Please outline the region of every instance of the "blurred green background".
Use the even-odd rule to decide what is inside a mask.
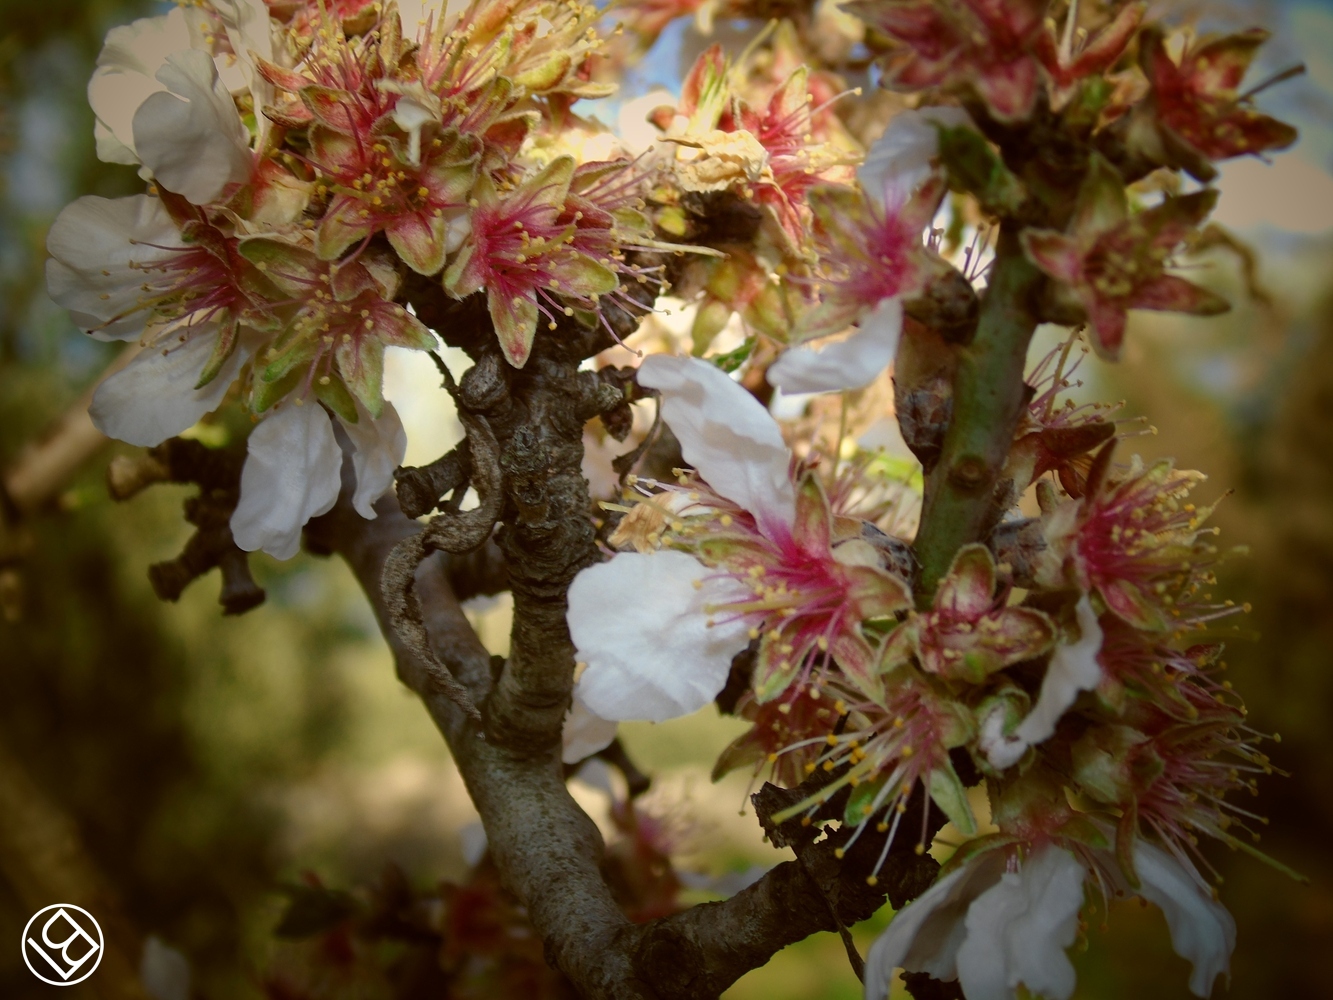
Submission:
[[[364,883],[392,860],[420,887],[464,874],[461,831],[476,819],[443,745],[415,700],[399,687],[369,611],[343,566],[303,555],[285,564],[253,560],[269,601],[241,619],[218,616],[216,574],[191,585],[177,606],[156,602],[144,574],[149,563],[175,556],[190,531],[178,515],[185,488],[159,487],[114,506],[101,483],[112,448],[105,448],[43,510],[0,534],[0,591],[10,615],[0,623],[0,804],[11,832],[0,840],[0,997],[47,996],[23,966],[16,946],[24,923],[54,887],[94,884],[133,948],[151,933],[189,958],[196,998],[255,997],[284,900],[278,888],[311,871],[333,887]],[[1333,994],[1326,953],[1333,936],[1333,204],[1333,6],[1304,2],[1208,12],[1214,22],[1261,22],[1276,32],[1267,69],[1305,60],[1310,74],[1268,95],[1266,106],[1302,127],[1302,143],[1269,166],[1252,160],[1225,168],[1219,218],[1256,251],[1252,274],[1237,255],[1220,249],[1201,261],[1202,279],[1230,295],[1237,308],[1218,321],[1135,315],[1122,366],[1085,365],[1086,395],[1123,400],[1157,429],[1121,447],[1209,472],[1204,499],[1234,491],[1215,515],[1226,543],[1250,550],[1228,564],[1220,590],[1255,607],[1226,660],[1258,730],[1283,734],[1271,755],[1292,777],[1265,780],[1255,808],[1272,819],[1263,848],[1313,880],[1303,887],[1247,858],[1213,850],[1239,930],[1230,997],[1313,997]],[[42,291],[43,235],[60,207],[79,194],[126,195],[139,185],[131,170],[97,163],[84,87],[106,28],[156,9],[153,4],[97,0],[0,1],[0,470],[94,381],[116,350],[81,337]],[[657,767],[652,809],[666,818],[686,863],[715,875],[773,861],[751,816],[738,814],[745,781],[709,785],[710,761],[739,727],[708,712],[670,725],[625,727],[630,752]],[[1188,966],[1171,952],[1161,915],[1134,905],[1114,910],[1109,932],[1092,931],[1080,958],[1079,998],[1184,997]],[[791,948],[729,992],[734,998],[853,998],[860,992],[837,939],[827,935]],[[454,432],[441,401],[433,394],[403,409],[416,434],[409,461],[434,458]],[[502,652],[504,606],[481,612],[488,643]],[[399,393],[430,389],[432,377],[398,362]],[[48,870],[34,870],[33,841],[53,847]],[[888,914],[856,930],[863,952]],[[578,792],[599,815],[606,801],[586,786]]]

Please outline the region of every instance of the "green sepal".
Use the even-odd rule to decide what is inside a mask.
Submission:
[[[202,370],[195,386],[196,390],[204,387],[214,379],[234,351],[238,340],[238,324],[234,319],[219,326],[218,334],[209,358]]]
[[[933,802],[941,809],[953,824],[964,836],[971,837],[977,834],[977,824],[967,796],[967,791],[950,762],[945,760],[932,768],[929,780],[929,793]]]
[[[372,336],[350,341],[339,341],[334,352],[339,372],[351,393],[362,402],[373,418],[378,418],[383,412],[384,400],[382,392],[385,344],[378,338]]]
[[[971,863],[975,859],[985,854],[1021,843],[1019,838],[1010,834],[995,833],[972,839],[960,846],[940,868],[936,881]]]
[[[755,336],[749,336],[740,346],[729,352],[707,358],[719,369],[730,374],[740,368],[752,353],[757,342]]]
[[[330,378],[328,384],[322,384],[317,378],[313,386],[316,397],[326,405],[346,423],[356,424],[359,416],[354,398],[340,378]]]
[[[790,685],[800,670],[806,651],[798,648],[786,654],[779,651],[785,639],[781,632],[769,632],[761,643],[754,670],[752,685],[756,701],[761,704],[769,702],[781,695]]]
[[[256,413],[263,413],[300,385],[303,372],[299,369],[288,372],[285,376],[273,381],[260,379],[253,382],[251,401],[251,410]]]

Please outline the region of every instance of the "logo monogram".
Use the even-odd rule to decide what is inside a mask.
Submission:
[[[31,917],[24,929],[22,943],[24,961],[30,971],[45,983],[58,986],[74,985],[87,979],[98,967],[104,950],[102,931],[96,920],[85,909],[69,904],[53,904],[42,909]]]

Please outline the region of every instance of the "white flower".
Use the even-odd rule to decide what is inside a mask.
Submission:
[[[407,442],[406,433],[396,409],[387,401],[378,420],[358,401],[357,406],[359,418],[355,424],[341,423],[353,446],[352,462],[356,485],[352,500],[354,509],[366,519],[375,519],[377,515],[372,505],[393,487],[393,472],[404,460]]]
[[[1196,996],[1208,997],[1219,974],[1229,979],[1229,960],[1235,944],[1236,930],[1233,917],[1192,874],[1166,851],[1141,841],[1136,844],[1134,857],[1135,869],[1141,883],[1139,894],[1162,910],[1166,918],[1174,950],[1193,964],[1189,988]]]
[[[861,388],[869,384],[893,362],[901,333],[904,313],[898,295],[882,298],[870,314],[863,317],[856,332],[841,341],[830,343],[818,350],[799,345],[786,351],[767,371],[768,382],[787,393],[819,393]],[[897,215],[932,172],[939,150],[939,135],[935,124],[953,127],[972,122],[962,108],[932,107],[917,111],[904,111],[895,116],[856,172],[863,191],[891,216]],[[851,322],[854,317],[837,314],[840,319]]]
[[[1002,770],[1016,763],[1029,747],[1043,742],[1053,734],[1059,720],[1082,692],[1095,688],[1102,678],[1102,669],[1098,660],[1103,640],[1103,632],[1089,598],[1085,593],[1074,607],[1081,636],[1076,642],[1058,645],[1048,665],[1036,704],[1011,735],[1003,733],[1003,712],[994,711],[982,721],[981,746],[992,766]]]
[[[78,326],[99,340],[134,340],[143,335],[147,316],[143,308],[145,269],[171,261],[184,246],[178,229],[159,200],[143,194],[114,200],[85,195],[62,210],[48,233],[46,273],[49,297],[69,311]]]
[[[905,202],[932,172],[932,161],[939,155],[939,135],[937,125],[952,127],[972,126],[971,118],[961,107],[933,106],[917,110],[904,110],[895,115],[881,136],[869,150],[864,161],[857,171],[858,180],[865,192],[883,204],[895,204]]]
[[[186,430],[219,406],[252,350],[241,340],[214,379],[201,388],[196,388],[201,372],[213,352],[216,328],[207,324],[188,331],[178,326],[184,341],[173,338],[146,348],[123,369],[107,377],[95,391],[89,412],[95,426],[108,436],[138,446],[153,446]]]
[[[1067,1000],[1076,987],[1075,971],[1065,952],[1077,937],[1078,915],[1084,901],[1084,884],[1091,877],[1083,860],[1062,846],[1047,844],[1035,848],[1017,870],[1008,870],[1003,850],[991,850],[969,859],[896,914],[867,957],[865,1000],[884,1000],[893,970],[920,971],[945,981],[957,979],[967,1000],[1015,1000],[1020,983],[1031,994],[1054,1000]],[[1234,920],[1187,869],[1161,849],[1138,840],[1133,859],[1142,883],[1137,894],[1161,907],[1167,917],[1175,950],[1195,965],[1189,988],[1197,995],[1207,997],[1218,974],[1226,974],[1234,941]],[[1129,891],[1110,851],[1083,851],[1122,894]]]
[[[210,54],[191,47],[190,31],[180,8],[156,18],[145,18],[109,32],[87,92],[97,120],[95,128],[99,157],[109,162],[143,164],[146,172],[168,189],[199,205],[216,199],[228,184],[248,181],[251,170],[250,136]]]
[[[241,480],[241,497],[230,523],[235,543],[245,551],[262,550],[281,560],[292,557],[299,549],[302,529],[309,519],[329,511],[336,502],[340,491],[343,454],[337,442],[332,421],[326,410],[312,400],[300,406],[290,401],[260,423],[250,434]],[[375,421],[363,410],[356,425],[343,424],[354,446],[353,467],[357,481],[353,504],[362,517],[375,517],[371,504],[391,486],[393,469],[402,461],[407,441],[395,409],[387,401],[381,417]]]
[[[787,394],[818,393],[862,388],[870,383],[894,361],[902,328],[903,314],[901,299],[894,297],[882,301],[860,324],[858,329],[844,340],[827,344],[819,350],[798,346],[785,351],[767,371],[767,380]]]
[[[755,514],[762,528],[777,525],[791,526],[795,515],[795,493],[789,477],[791,455],[774,420],[758,401],[715,365],[699,359],[657,355],[648,357],[639,368],[638,384],[662,392],[662,416],[681,444],[683,457],[717,493]]]
[[[1085,869],[1071,853],[1050,845],[1029,857],[1018,873],[1007,872],[969,907],[965,921],[966,934],[957,952],[958,975],[969,1000],[1012,1000],[1020,983],[1035,995],[1062,1000],[1070,997],[1076,985],[1076,973],[1065,952],[1078,935],[1078,914],[1083,904]]]
[[[260,109],[273,103],[273,87],[257,69],[255,57],[268,61],[274,58],[272,27],[268,6],[263,0],[212,0],[211,8],[226,34],[230,52],[215,53],[215,62],[222,80],[232,94],[250,93],[253,108]],[[256,125],[259,130],[255,146],[263,149],[268,120],[262,113],[256,115]],[[206,11],[194,7],[189,13],[204,15]],[[196,43],[195,48],[204,47]]]
[[[605,748],[615,739],[617,732],[617,723],[602,718],[590,710],[580,697],[576,695],[566,716],[562,731],[562,762],[566,764],[576,764]]]
[[[748,627],[743,621],[719,622],[709,628],[705,605],[749,597],[749,590],[729,579],[707,580],[710,571],[690,555],[670,550],[650,554],[620,553],[611,560],[582,571],[569,587],[569,626],[579,659],[588,664],[577,685],[578,696],[591,711],[604,719],[661,721],[693,712],[709,703],[725,685],[732,658],[748,644]]]
[[[98,156],[102,161],[134,165],[140,162],[134,147],[132,125],[135,112],[149,96],[165,89],[155,76],[169,54],[191,48],[194,43],[184,8],[174,7],[168,14],[140,19],[108,31],[88,87],[88,99],[95,115],[95,137]]]
[[[747,599],[750,590],[734,579],[714,575],[692,556],[674,550],[650,553],[620,553],[607,562],[583,570],[570,586],[568,620],[578,659],[587,664],[575,693],[594,714],[609,720],[643,719],[659,721],[691,712],[709,703],[725,685],[732,657],[748,645],[748,626],[738,619],[709,622],[706,606]],[[645,360],[639,372],[639,384],[661,391],[663,417],[680,442],[684,458],[717,493],[750,511],[763,531],[789,531],[795,516],[795,494],[788,473],[791,456],[772,417],[747,391],[710,363],[697,359],[655,355]]]

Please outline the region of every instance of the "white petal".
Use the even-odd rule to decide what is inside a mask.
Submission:
[[[1055,1000],[1067,1000],[1076,986],[1076,972],[1065,951],[1077,937],[1079,911],[1083,905],[1085,868],[1069,851],[1048,845],[1031,856],[1018,873],[1004,873],[998,884],[979,896],[967,911],[966,938],[957,952],[958,975],[967,1000],[1015,1000],[1017,986],[1021,983],[1033,994]]]
[[[978,747],[985,755],[991,766],[1002,772],[1017,763],[1025,755],[1029,745],[1023,740],[1014,736],[1006,735],[1004,731],[1010,716],[1009,712],[1004,705],[997,705],[983,719],[979,728]]]
[[[874,143],[857,172],[858,180],[866,193],[883,204],[898,204],[906,200],[930,173],[932,160],[938,155],[939,134],[935,123],[949,127],[972,125],[972,120],[962,108],[937,106],[920,109],[901,111],[892,119],[879,140]]]
[[[617,723],[603,718],[592,712],[576,693],[564,722],[562,733],[562,761],[566,764],[575,764],[589,757],[608,746],[615,739],[617,732]]]
[[[819,393],[861,388],[869,384],[893,361],[901,332],[903,319],[901,301],[896,297],[881,301],[874,311],[862,321],[858,330],[846,339],[829,344],[818,350],[802,346],[786,350],[767,371],[768,382],[789,394]]]
[[[885,932],[876,940],[866,958],[865,1000],[886,1000],[890,978],[895,968],[926,972],[940,980],[957,979],[956,956],[965,934],[964,918],[971,903],[999,879],[1005,865],[1003,852],[992,851],[970,860],[932,885],[927,891],[896,913]]]
[[[1194,965],[1189,984],[1192,993],[1201,997],[1209,997],[1218,975],[1229,977],[1229,959],[1235,944],[1236,930],[1232,916],[1184,867],[1166,852],[1140,840],[1135,845],[1134,864],[1141,883],[1140,894],[1162,910],[1166,918],[1175,951]]]
[[[220,80],[212,58],[206,52],[187,50],[171,54],[155,77],[169,90],[150,95],[133,115],[134,145],[142,162],[165,187],[196,204],[204,205],[217,198],[228,184],[248,181],[252,165],[248,134],[230,94]]]
[[[790,527],[795,517],[794,491],[789,477],[790,453],[773,418],[752,395],[713,364],[699,359],[653,354],[639,368],[638,383],[662,391],[663,418],[679,440],[684,458],[715,491],[754,514],[763,530],[776,526]]]
[[[257,71],[254,56],[271,61],[274,55],[271,22],[267,5],[261,0],[213,0],[212,7],[225,28],[233,55],[229,57],[218,57],[219,71],[226,81],[229,90],[235,93],[241,90],[241,82],[249,90],[254,107],[260,108],[273,103],[273,86]],[[263,148],[269,120],[263,114],[256,116],[260,131],[255,148]],[[224,68],[224,58],[233,60],[230,74]]]
[[[358,402],[359,421],[355,424],[342,424],[355,449],[352,458],[356,484],[352,505],[364,518],[373,519],[377,516],[372,505],[392,487],[394,470],[402,463],[406,450],[406,434],[398,414],[392,403],[386,402],[380,418],[376,419]]]
[[[688,554],[669,550],[650,554],[623,553],[579,573],[570,586],[568,620],[578,659],[587,664],[576,692],[590,710],[607,720],[663,720],[691,713],[709,703],[724,688],[733,656],[748,645],[748,626],[742,621],[719,620],[710,629],[705,604],[741,600],[752,596],[748,588],[730,578],[709,578],[712,572]]]
[[[191,38],[184,9],[178,7],[163,15],[139,19],[109,31],[88,87],[88,98],[100,128],[95,131],[98,156],[106,162],[136,164],[140,160],[135,152],[132,123],[135,112],[148,97],[166,88],[154,77],[170,53],[191,48]]]
[[[1093,689],[1100,681],[1103,672],[1097,659],[1103,640],[1103,634],[1088,597],[1083,595],[1076,606],[1076,617],[1082,635],[1074,644],[1063,644],[1057,647],[1048,666],[1037,701],[1030,713],[1019,726],[1015,735],[1029,745],[1040,743],[1052,735],[1061,716],[1074,702],[1081,691]]]
[[[199,327],[185,344],[174,344],[168,349],[158,346],[146,348],[123,369],[113,374],[98,386],[89,409],[93,423],[108,436],[139,446],[153,446],[192,427],[201,417],[217,408],[250,353],[245,344],[239,343],[216,377],[200,390],[195,388],[199,376],[213,349],[216,332],[215,326]]]
[[[46,267],[48,293],[54,302],[70,310],[76,323],[100,340],[135,339],[142,333],[146,316],[138,309],[145,274],[137,265],[151,264],[172,258],[173,251],[158,248],[182,245],[180,234],[159,200],[143,194],[119,199],[83,196],[64,208],[48,232],[47,249],[51,256]]]
[[[310,518],[331,510],[339,495],[342,458],[327,412],[313,401],[300,406],[289,402],[251,431],[241,481],[241,497],[230,523],[236,544],[246,552],[261,549],[279,559],[291,558],[299,549],[302,528]]]

